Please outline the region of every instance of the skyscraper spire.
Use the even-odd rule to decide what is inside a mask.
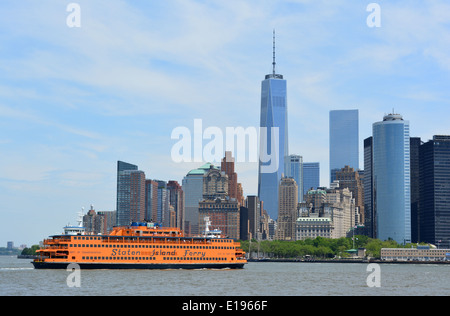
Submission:
[[[275,29],[273,29],[273,61],[272,63],[273,69],[271,74],[266,75],[266,79],[283,79],[283,75],[279,74],[276,74],[276,42]]]
[[[276,73],[276,55],[275,55],[276,53],[275,48],[276,50],[275,41],[275,28],[273,31],[273,64],[272,62],[273,68],[273,73],[274,77]]]

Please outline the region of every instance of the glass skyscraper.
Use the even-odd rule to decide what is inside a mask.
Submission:
[[[132,221],[141,221],[145,219],[145,175],[143,171],[140,171],[136,165],[131,164],[120,161],[118,161],[117,170],[117,199],[116,203],[117,211],[117,226],[129,225]]]
[[[383,240],[392,239],[401,244],[403,244],[411,242],[411,215],[410,182],[410,139],[409,122],[404,120],[400,114],[389,114],[384,117],[383,121],[374,123],[373,128],[373,193],[374,211],[376,218],[376,238]]]
[[[336,172],[348,165],[358,171],[359,167],[359,110],[334,110],[329,113],[330,153],[330,183],[334,182]]]
[[[321,186],[320,185],[320,163],[318,162],[304,162],[303,165],[303,192],[304,200],[307,195],[308,190],[312,189],[316,189]]]
[[[376,234],[376,225],[375,221],[376,217],[374,212],[373,193],[373,137],[369,137],[364,140],[364,200],[365,222],[366,232],[369,238],[375,238]]]
[[[278,191],[279,183],[284,173],[284,158],[289,155],[288,144],[287,92],[286,80],[283,79],[283,75],[276,74],[275,69],[275,35],[274,37],[273,73],[266,76],[264,81],[262,81],[261,92],[260,137],[260,150],[258,186],[258,196],[260,200],[264,202],[264,208],[272,219],[277,219],[278,215]]]
[[[440,248],[450,248],[450,136],[440,135],[435,135],[433,139],[420,146],[419,153],[420,168],[419,175],[420,190],[419,217],[420,224],[419,241],[431,243],[436,245]]]
[[[294,179],[298,187],[298,201],[301,202],[303,201],[303,160],[302,156],[296,155],[291,155],[285,158],[285,175],[286,177],[290,177]]]

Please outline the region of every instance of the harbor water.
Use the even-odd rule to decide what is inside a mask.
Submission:
[[[50,296],[54,295],[81,296],[126,296],[131,295],[162,296],[323,296],[450,296],[450,265],[416,264],[380,264],[376,280],[378,284],[373,282],[373,270],[368,269],[368,264],[358,263],[295,263],[249,262],[244,269],[232,270],[93,270],[79,271],[79,282],[76,287],[70,281],[72,272],[64,270],[34,270],[30,259],[18,259],[14,257],[0,256],[0,296]]]

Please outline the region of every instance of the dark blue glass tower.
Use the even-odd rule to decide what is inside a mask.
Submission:
[[[262,81],[261,96],[260,137],[260,154],[259,167],[258,190],[258,197],[263,202],[264,208],[272,219],[277,219],[278,215],[278,191],[279,183],[284,172],[284,159],[289,155],[288,146],[287,96],[286,80],[283,79],[283,75],[276,74],[275,69],[275,31],[274,34],[273,73],[266,76],[264,81]]]
[[[446,135],[434,135],[433,139],[420,146],[419,152],[420,176],[419,184],[420,191],[419,214],[419,241],[431,243],[436,245],[440,248],[446,249],[450,248],[450,136]]]
[[[351,167],[358,171],[359,167],[359,124],[358,122],[359,110],[334,110],[330,112],[330,130],[329,128],[330,136],[330,184],[336,179],[336,172],[347,166]]]

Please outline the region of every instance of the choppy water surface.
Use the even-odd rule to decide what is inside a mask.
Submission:
[[[433,296],[450,295],[450,265],[416,265],[386,264],[380,265],[380,287],[369,287],[367,281],[371,273],[367,271],[367,264],[309,263],[248,263],[243,270],[94,270],[80,271],[80,287],[69,287],[66,282],[71,273],[64,270],[34,270],[30,260],[0,256],[0,295],[24,295],[28,296],[41,295],[98,295],[113,296],[117,295],[182,296],[282,296],[372,295],[376,296],[389,295],[412,295],[417,296],[428,295]]]

